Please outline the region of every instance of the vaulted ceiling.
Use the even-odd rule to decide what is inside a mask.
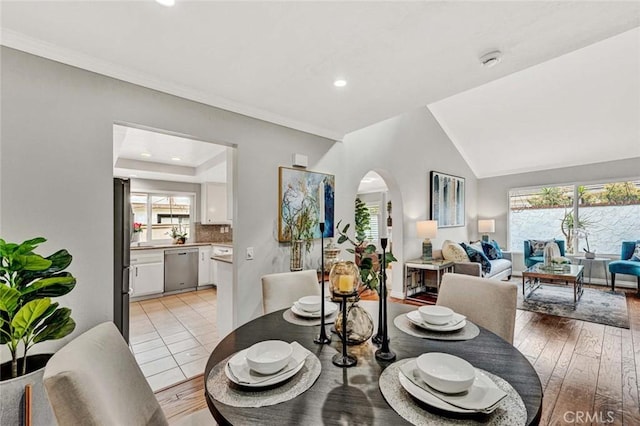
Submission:
[[[42,1],[2,2],[2,44],[155,89],[337,140],[346,134],[420,106],[428,106],[478,177],[640,156],[640,35],[640,3],[619,1],[585,2],[554,1],[542,2],[259,2],[177,1],[176,7],[166,8],[150,0],[86,2]],[[478,58],[495,48],[502,52],[502,61],[492,68],[482,66]],[[337,77],[348,81],[344,88],[332,86]]]

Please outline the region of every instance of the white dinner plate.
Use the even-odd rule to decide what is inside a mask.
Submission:
[[[464,316],[460,314],[454,314],[454,319],[448,323],[443,325],[430,324],[424,321],[420,315],[421,314],[417,311],[412,311],[406,314],[408,320],[413,324],[421,328],[426,329],[431,331],[446,332],[456,331],[462,329],[466,324],[466,320]]]
[[[303,310],[298,306],[297,302],[291,307],[291,311],[296,315],[305,318],[320,318],[320,311],[312,312],[308,312]],[[325,317],[332,314],[336,312],[338,308],[338,305],[332,302],[325,302]]]
[[[506,392],[502,391],[487,375],[476,369],[476,378],[469,391],[462,394],[443,394],[434,390],[429,390],[428,385],[424,384],[417,371],[416,361],[413,360],[402,366],[399,375],[401,385],[413,396],[423,402],[434,407],[447,411],[458,413],[474,413],[478,412],[489,413],[496,409],[502,399],[507,396]],[[413,381],[407,377],[407,374],[413,375]],[[415,383],[421,383],[421,386]],[[462,405],[467,408],[461,408]]]
[[[292,377],[300,371],[304,365],[306,358],[310,352],[304,348],[298,345],[297,349],[294,345],[294,354],[289,364],[285,367],[284,372],[280,371],[273,374],[271,378],[252,372],[246,362],[246,355],[248,348],[238,352],[227,362],[224,369],[226,377],[231,381],[241,386],[254,388],[274,385],[282,382]],[[243,370],[244,375],[248,375],[257,377],[258,383],[248,383],[245,381],[240,381],[234,373],[230,369],[230,363]]]

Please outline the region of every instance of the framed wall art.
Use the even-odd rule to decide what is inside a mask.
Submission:
[[[430,212],[432,220],[438,220],[438,228],[465,226],[465,179],[461,177],[451,175],[435,171],[430,171],[430,181],[431,201]]]
[[[321,215],[320,208],[323,208],[325,228],[324,237],[329,238],[334,236],[334,210],[335,176],[306,170],[284,167],[279,167],[279,193],[278,236],[279,242],[290,242],[291,238],[305,240],[320,238],[319,222]],[[324,204],[318,199],[324,194]]]

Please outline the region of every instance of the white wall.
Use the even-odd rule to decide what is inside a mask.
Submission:
[[[632,158],[630,159],[540,171],[488,178],[478,180],[478,215],[483,218],[494,218],[496,222],[496,232],[492,235],[501,245],[506,246],[508,242],[508,193],[510,189],[536,186],[570,184],[587,184],[596,182],[634,180],[640,178],[640,158]],[[514,257],[514,269],[519,270],[523,269],[522,247],[508,247],[518,253]],[[604,279],[604,275],[597,264],[593,271],[594,278]],[[630,235],[629,239],[640,239],[640,228],[637,235]]]
[[[388,187],[392,205],[394,254],[399,261],[392,269],[393,296],[402,296],[403,261],[421,256],[422,240],[416,236],[415,221],[429,219],[429,172],[434,170],[449,173],[466,178],[466,204],[467,226],[439,229],[437,237],[432,240],[434,247],[440,248],[444,240],[464,241],[468,239],[469,232],[466,228],[475,229],[476,207],[476,178],[456,149],[427,108],[422,107],[349,134],[344,139],[345,156],[347,163],[343,178],[335,184],[341,189],[336,201],[340,208],[336,209],[337,217],[352,223],[354,219],[353,202],[361,179],[368,171],[373,170],[382,176]]]
[[[70,308],[78,325],[74,336],[100,322],[112,319],[113,299],[113,250],[112,151],[114,122],[129,123],[237,146],[237,164],[234,190],[237,195],[234,222],[235,266],[235,323],[240,324],[261,313],[260,276],[266,273],[286,270],[289,263],[280,259],[281,250],[276,237],[278,165],[289,166],[292,152],[308,155],[310,169],[334,174],[342,168],[342,145],[325,139],[172,96],[3,47],[1,51],[2,112],[0,174],[0,235],[8,241],[20,241],[40,234],[50,240],[41,247],[44,254],[66,247],[75,258],[69,270],[77,277],[77,287],[59,301]],[[37,346],[34,352],[55,350],[65,341],[57,341]],[[255,261],[245,261],[242,255],[249,246],[255,247]]]

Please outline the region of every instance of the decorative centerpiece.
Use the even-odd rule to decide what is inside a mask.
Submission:
[[[174,226],[169,233],[169,234],[173,240],[173,243],[178,245],[185,244],[187,237],[188,232],[186,230],[182,230],[182,225],[177,225],[179,226]]]
[[[132,226],[132,229],[131,242],[137,242],[139,241],[142,230],[142,223],[134,222]]]
[[[332,243],[332,239],[329,239],[328,244],[324,247],[323,251],[324,255],[324,272],[326,273],[330,272],[333,265],[338,259],[338,256],[341,250],[336,245]]]
[[[351,298],[357,297],[357,290],[359,283],[359,272],[357,266],[352,262],[348,261],[344,262],[342,261],[334,264],[330,273],[330,280],[331,290],[334,295],[341,298],[342,311],[336,319],[335,325],[342,342],[342,352],[333,357],[332,362],[336,365],[342,367],[350,367],[357,364],[357,359],[353,356],[347,353],[348,338],[347,337],[347,325],[348,321],[347,310],[347,301]],[[338,320],[342,314],[342,320]]]

